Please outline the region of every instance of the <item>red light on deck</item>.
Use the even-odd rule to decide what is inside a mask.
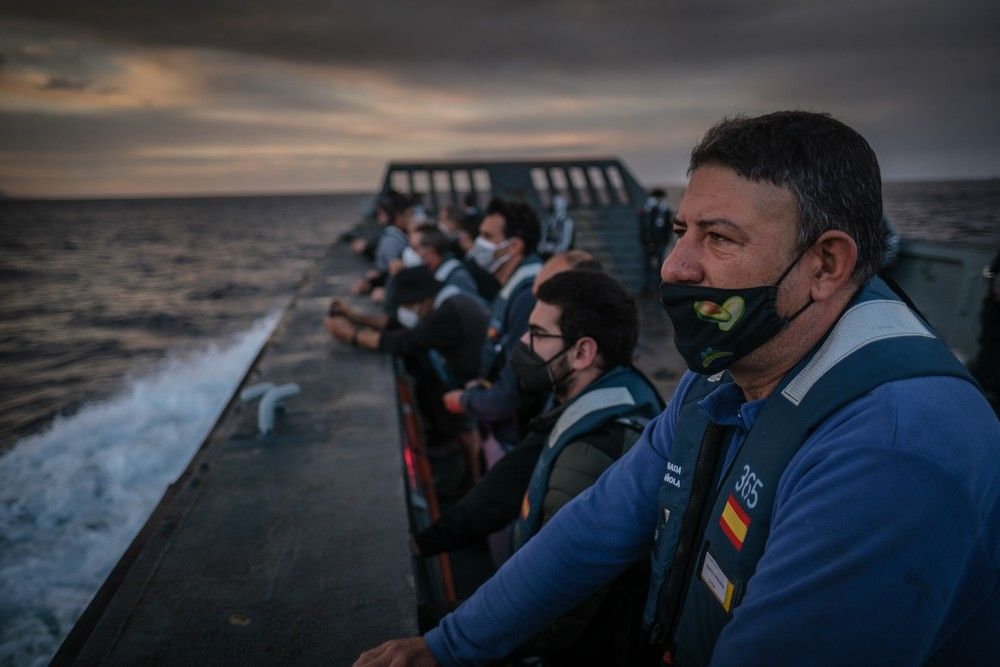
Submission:
[[[404,450],[404,459],[411,488],[415,489],[417,488],[415,468],[412,453],[409,447],[405,447]]]

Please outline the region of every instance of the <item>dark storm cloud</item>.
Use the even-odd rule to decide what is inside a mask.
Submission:
[[[621,152],[646,179],[683,179],[687,150],[710,124],[725,115],[793,108],[829,111],[859,129],[873,143],[890,178],[996,174],[1000,169],[1000,39],[1000,3],[991,0],[945,3],[938,0],[772,0],[518,1],[398,0],[390,2],[219,0],[133,1],[7,0],[0,12],[0,30],[21,36],[20,42],[2,47],[0,74],[16,70],[48,100],[107,91],[140,97],[158,72],[185,73],[177,87],[150,88],[161,108],[60,113],[47,107],[0,116],[7,130],[0,147],[27,159],[34,144],[45,161],[79,146],[89,154],[140,155],[142,148],[200,144],[249,146],[344,141],[363,156],[358,139],[371,138],[370,163],[387,153],[453,155]],[[116,69],[135,59],[154,62],[153,77],[118,78]],[[330,169],[327,156],[308,158]],[[135,86],[138,92],[108,86]]]
[[[977,113],[982,118],[1000,111],[1000,4],[992,0],[971,0],[957,5],[936,0],[870,0],[839,2],[816,0],[746,2],[739,0],[666,2],[658,1],[606,2],[590,0],[464,2],[459,0],[375,2],[188,0],[137,3],[121,1],[10,0],[3,11],[7,16],[56,23],[123,44],[208,48],[301,63],[372,69],[410,85],[494,95],[515,87],[553,94],[584,94],[596,84],[691,93],[683,84],[696,79],[724,86],[733,72],[755,85],[729,102],[730,106],[807,106],[841,109],[844,104],[905,105],[908,113],[923,114],[923,108],[950,105],[963,92],[982,88],[992,92]],[[217,80],[218,88],[254,95],[252,81]],[[305,105],[353,104],[316,95],[314,100],[296,100]],[[261,90],[258,100],[288,98],[287,91]]]
[[[1000,10],[993,0],[975,0],[955,5],[938,1],[882,0],[831,3],[819,0],[777,1],[604,2],[597,0],[565,0],[546,2],[399,1],[362,3],[345,1],[293,0],[286,2],[227,0],[152,2],[47,0],[11,0],[5,4],[5,15],[77,26],[125,43],[217,48],[305,62],[374,66],[406,70],[459,61],[473,69],[529,62],[532,68],[586,74],[601,71],[626,71],[680,63],[707,64],[750,55],[758,57],[792,54],[801,59],[831,51],[881,54],[899,49],[935,51],[944,48],[976,46],[997,54],[995,35]]]

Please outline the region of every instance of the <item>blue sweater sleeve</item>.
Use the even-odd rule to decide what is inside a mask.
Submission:
[[[474,387],[464,392],[461,400],[463,408],[470,414],[487,423],[497,422],[514,417],[518,408],[519,394],[518,378],[509,363],[510,350],[527,330],[530,313],[536,300],[529,290],[525,289],[513,301],[508,312],[507,321],[506,348],[504,352],[507,358],[491,388]]]
[[[918,378],[884,385],[830,418],[804,444],[780,480],[767,547],[743,599],[715,646],[713,665],[763,665],[922,664],[938,653],[958,626],[977,613],[992,616],[993,634],[997,628],[997,594],[998,510],[1000,426],[970,384],[953,378]],[[983,634],[944,660],[956,664],[979,664],[964,650],[996,640]]]
[[[567,504],[474,595],[425,636],[433,655],[444,665],[468,665],[501,658],[637,560],[647,556],[656,520],[656,495],[665,470],[665,456],[670,447],[677,409],[673,402],[665,412],[648,425],[641,438],[623,458],[609,468],[594,485]],[[682,396],[686,385],[683,379],[675,395]]]
[[[511,418],[516,415],[519,397],[518,378],[509,363],[505,363],[501,370],[497,379],[489,388],[478,386],[471,387],[463,392],[461,400],[462,406],[469,414],[486,423],[493,423]]]

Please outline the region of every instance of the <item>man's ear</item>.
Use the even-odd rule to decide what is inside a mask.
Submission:
[[[858,254],[857,243],[846,233],[839,230],[828,230],[819,236],[807,253],[810,268],[811,296],[818,303],[830,298],[851,283],[853,273],[857,264]]]
[[[570,355],[571,366],[577,370],[582,370],[597,364],[599,352],[597,342],[589,336],[578,339],[575,345],[575,350]]]
[[[525,245],[524,240],[520,237],[515,236],[510,239],[510,245],[511,253],[514,254],[525,255]]]

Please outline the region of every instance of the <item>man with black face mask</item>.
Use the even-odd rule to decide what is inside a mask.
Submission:
[[[563,505],[591,485],[637,439],[645,424],[662,410],[663,403],[652,384],[630,365],[638,334],[638,314],[635,300],[616,280],[599,271],[571,270],[559,273],[538,286],[536,304],[529,318],[529,329],[516,344],[511,361],[523,390],[532,394],[551,392],[554,397],[551,409],[532,420],[525,440],[496,464],[464,499],[414,539],[417,553],[425,556],[469,546],[514,521],[513,548],[522,547]],[[644,591],[645,579],[635,570],[613,590],[604,589],[520,648],[521,655],[542,654],[548,664],[579,664],[586,658],[613,665],[614,639],[621,628],[609,619],[626,614],[629,606],[635,618],[641,611],[641,591],[637,596],[635,583]]]
[[[527,486],[541,450],[546,429],[540,426],[542,422],[528,421],[529,432],[522,442],[499,460],[477,487],[449,510],[443,518],[417,535],[413,550],[418,554],[431,555],[473,545],[484,537],[506,527],[517,518]],[[602,271],[600,263],[584,250],[574,250],[551,257],[535,277],[531,292],[536,295],[541,285],[560,273],[573,270]],[[545,380],[532,394],[548,396],[554,388]],[[503,555],[495,553],[495,560],[503,560]],[[625,323],[626,333],[632,326],[629,321]],[[517,383],[521,382],[514,373]],[[490,545],[499,547],[498,542]]]
[[[613,369],[619,372],[605,379],[617,382],[631,382],[642,375],[630,367],[638,325],[634,299],[613,278],[596,271],[568,270],[557,274],[538,287],[538,301],[530,316],[529,329],[516,344],[511,363],[523,389],[534,394],[553,393],[549,410],[529,422],[528,434],[522,442],[496,464],[477,486],[441,519],[415,537],[421,555],[430,555],[471,545],[487,535],[508,525],[518,517],[531,476],[543,446],[559,416],[600,378]],[[587,441],[600,440],[597,450],[612,452],[610,457],[596,455],[581,468],[594,474],[584,476],[592,482],[621,451],[622,438],[632,424],[611,420],[592,430],[571,446],[561,464],[565,465],[577,458],[577,452],[589,452]],[[576,487],[563,495],[563,500],[576,495],[582,489]],[[573,355],[581,351],[585,353],[582,362]]]
[[[692,372],[684,375],[666,411],[649,425],[640,440],[589,489],[568,505],[469,600],[424,637],[388,644],[362,657],[358,665],[413,665],[430,656],[447,666],[499,658],[652,549],[652,572],[644,619],[652,664],[696,665],[993,664],[1000,607],[1000,425],[973,379],[919,315],[875,275],[882,260],[881,181],[876,154],[857,132],[825,114],[792,111],[724,120],[711,129],[692,152],[689,183],[676,217],[677,243],[663,264],[661,298],[674,323],[676,342]]]

